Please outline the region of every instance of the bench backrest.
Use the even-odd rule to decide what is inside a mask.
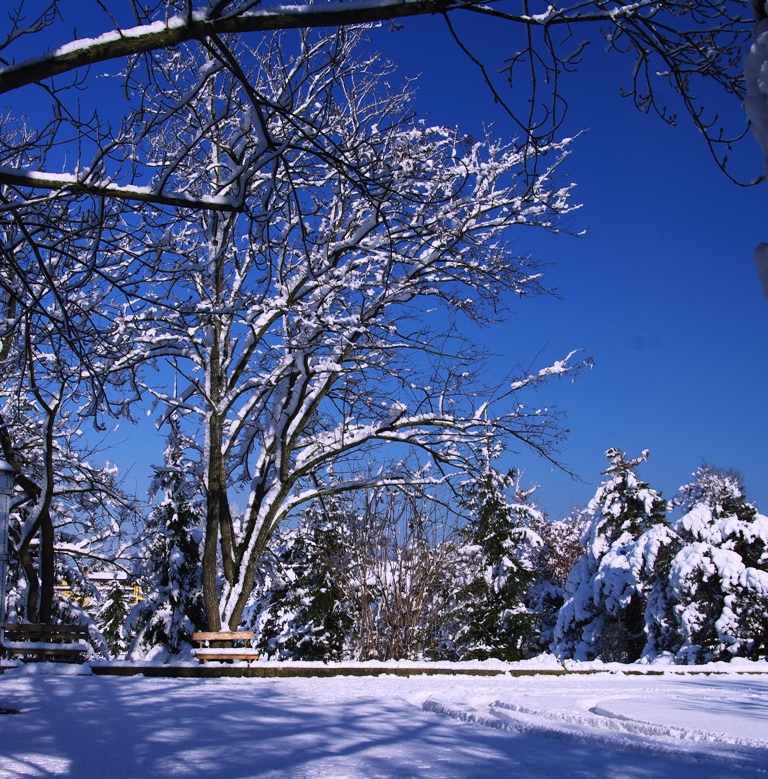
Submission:
[[[17,624],[7,624],[5,630],[6,639],[13,641],[35,640],[40,641],[74,641],[82,639],[89,640],[88,626],[82,625],[61,625],[39,624],[19,623]]]
[[[217,632],[195,632],[192,636],[193,640],[198,642],[207,641],[235,641],[240,640],[245,641],[254,639],[254,631],[219,631]]]

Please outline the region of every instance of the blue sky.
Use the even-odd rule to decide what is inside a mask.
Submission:
[[[539,501],[554,517],[566,514],[574,504],[586,504],[600,482],[606,448],[616,446],[634,457],[647,447],[652,455],[639,474],[669,499],[703,461],[742,472],[750,498],[768,513],[768,421],[765,408],[768,379],[768,306],[754,267],[753,248],[768,237],[764,216],[768,195],[765,184],[745,189],[732,184],[713,163],[702,137],[684,116],[676,129],[640,112],[618,92],[632,65],[626,58],[605,54],[599,43],[591,45],[580,71],[563,86],[570,105],[565,135],[582,132],[563,168],[564,177],[576,183],[576,200],[582,204],[571,226],[589,231],[585,237],[549,236],[523,230],[518,247],[552,263],[546,277],[562,297],[516,301],[510,320],[483,335],[498,357],[500,376],[519,363],[559,359],[576,347],[595,358],[595,367],[575,381],[557,381],[537,394],[536,405],[555,405],[567,414],[565,425],[570,431],[561,459],[584,480],[575,481],[528,452],[508,461],[524,470],[524,481],[540,484]],[[465,132],[479,133],[484,119],[502,137],[514,134],[512,123],[495,105],[475,68],[449,39],[440,19],[405,20],[402,31],[379,30],[373,42],[397,63],[402,75],[420,75],[417,108],[434,123],[458,124]],[[501,29],[463,23],[469,44],[492,66],[499,67],[499,53],[512,49]],[[763,173],[758,144],[748,136],[733,156],[745,181]],[[741,105],[716,96],[718,112],[740,119]]]

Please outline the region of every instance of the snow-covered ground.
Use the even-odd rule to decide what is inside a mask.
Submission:
[[[768,674],[681,675],[668,670],[661,675],[627,675],[613,672],[590,675],[510,677],[442,676],[245,679],[179,679],[88,675],[89,669],[41,664],[11,671],[0,677],[0,708],[20,710],[21,714],[0,714],[0,777],[146,778],[153,777],[269,777],[318,779],[438,777],[469,779],[598,777],[695,779],[768,776]]]

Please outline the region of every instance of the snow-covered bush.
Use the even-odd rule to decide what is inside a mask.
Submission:
[[[420,498],[394,490],[367,490],[343,500],[337,497],[313,503],[294,528],[278,529],[260,565],[260,591],[246,612],[246,622],[257,634],[257,645],[264,655],[281,659],[327,660],[414,659],[437,655],[436,645],[445,637],[442,628],[446,603],[454,578],[455,546],[434,508]]]
[[[276,659],[341,661],[353,621],[348,600],[345,596],[349,549],[349,528],[340,512],[338,499],[313,502],[296,527],[277,530],[266,556],[270,558],[262,571],[270,570],[256,608],[249,609],[247,617],[258,634],[257,645],[263,655]]]
[[[495,658],[512,661],[522,659],[535,631],[536,617],[527,606],[526,597],[534,576],[534,551],[543,544],[541,539],[531,527],[533,521],[543,518],[531,500],[533,490],[523,491],[514,472],[503,474],[496,470],[488,456],[484,471],[478,480],[465,485],[464,506],[471,518],[462,533],[464,542],[459,549],[458,585],[453,596],[454,602],[451,615],[454,622],[454,631],[451,642],[455,656],[465,659],[480,659]]]
[[[670,508],[679,507],[684,513],[673,526],[683,545],[670,563],[667,599],[676,621],[677,635],[665,648],[673,652],[679,662],[705,662],[713,660],[727,660],[735,656],[755,657],[765,655],[768,630],[768,518],[758,513],[757,509],[746,501],[744,490],[737,475],[702,465],[696,473],[694,481],[684,486],[670,504]]]
[[[416,491],[378,489],[366,491],[364,503],[358,507],[352,527],[351,562],[349,581],[349,596],[353,605],[354,621],[350,647],[356,659],[417,659],[434,656],[438,645],[444,638],[442,630],[455,567],[456,551],[451,524],[433,501]]]
[[[608,661],[632,662],[640,657],[646,644],[646,607],[657,587],[657,566],[664,556],[659,553],[674,539],[664,521],[665,505],[659,493],[637,478],[635,470],[649,455],[646,449],[638,459],[628,459],[617,449],[610,449],[605,453],[611,463],[604,473],[607,477],[585,510],[585,529],[581,541],[584,553],[571,572],[566,586],[567,598],[560,612],[555,630],[553,649],[558,655],[583,660],[599,658]]]
[[[172,654],[179,653],[191,640],[192,632],[205,626],[201,573],[202,512],[196,492],[195,481],[191,478],[183,457],[183,450],[187,442],[180,430],[178,421],[174,416],[170,421],[171,428],[165,453],[165,465],[156,474],[151,491],[164,497],[153,509],[147,519],[143,561],[137,577],[144,591],[144,597],[131,611],[125,624],[125,635],[132,637],[128,656],[140,660],[151,653],[164,650]]]

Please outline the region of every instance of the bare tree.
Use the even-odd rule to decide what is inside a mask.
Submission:
[[[626,54],[631,65],[624,90],[642,111],[653,111],[672,124],[681,110],[692,118],[723,168],[733,142],[744,130],[722,128],[717,109],[708,110],[697,96],[703,83],[716,83],[728,98],[744,98],[740,56],[752,26],[747,0],[688,0],[552,3],[541,0],[499,0],[493,3],[388,0],[265,6],[252,0],[201,0],[197,6],[186,0],[123,1],[110,11],[98,0],[67,6],[59,0],[17,0],[4,17],[0,32],[0,91],[19,103],[0,117],[0,182],[3,186],[0,209],[23,227],[30,205],[43,204],[55,214],[63,201],[93,219],[108,221],[116,203],[133,204],[136,224],[147,217],[147,204],[212,213],[239,213],[247,209],[245,189],[231,186],[201,188],[179,172],[190,169],[202,146],[214,143],[218,125],[200,124],[170,156],[154,154],[144,141],[165,134],[169,139],[179,124],[188,121],[187,102],[197,93],[194,83],[182,96],[167,79],[166,52],[207,62],[208,71],[227,71],[251,104],[254,122],[275,108],[249,82],[249,46],[239,47],[238,41],[259,36],[265,41],[274,29],[332,27],[428,14],[448,26],[459,47],[518,126],[527,166],[535,173],[536,151],[554,141],[569,97],[562,91],[562,75],[579,66],[581,51],[594,39],[603,41],[608,50]],[[477,57],[462,39],[461,19],[469,15],[486,17],[510,29],[510,50]],[[29,118],[21,138],[15,130],[13,117],[35,102],[35,127]],[[71,348],[89,355],[73,323],[65,322]],[[89,237],[93,245],[83,249],[83,257],[96,256],[106,235],[98,230]],[[111,63],[122,71],[98,82],[98,63]],[[489,75],[501,69],[514,89],[507,91]],[[100,29],[96,37],[79,37],[73,28]],[[30,267],[14,267],[14,273],[24,282]],[[336,165],[344,169],[352,160],[336,156]],[[162,94],[174,95],[174,100],[157,101]],[[274,152],[267,134],[262,141]],[[16,306],[32,304],[24,298]]]
[[[120,339],[111,326],[115,286],[130,272],[129,265],[101,252],[95,237],[108,235],[115,221],[108,204],[87,200],[78,202],[69,197],[58,197],[0,211],[0,362],[0,444],[3,456],[14,470],[19,490],[13,502],[12,542],[26,585],[21,617],[48,622],[54,613],[54,586],[57,572],[71,560],[112,560],[120,556],[122,528],[136,516],[136,506],[121,490],[115,468],[99,466],[92,446],[79,440],[86,420],[103,411],[110,366],[120,351]],[[5,162],[44,157],[48,141],[7,117],[0,143],[0,154]],[[0,194],[0,201],[7,203],[7,189]],[[122,407],[122,398],[116,401],[115,411]]]
[[[192,169],[202,147],[214,143],[218,125],[200,124],[170,156],[157,155],[146,145],[147,138],[170,137],[189,118],[186,107],[197,91],[194,84],[181,96],[168,79],[165,52],[206,61],[208,71],[227,71],[251,104],[253,121],[275,109],[248,81],[250,49],[237,44],[249,35],[267,41],[271,30],[339,26],[428,14],[448,26],[462,53],[475,65],[496,99],[518,124],[526,166],[536,172],[537,151],[548,147],[562,121],[567,97],[562,90],[562,74],[578,67],[581,52],[591,40],[603,40],[609,50],[625,53],[631,65],[626,90],[642,111],[653,111],[674,124],[678,108],[690,115],[723,166],[732,141],[742,133],[721,128],[716,109],[708,112],[697,96],[701,82],[716,83],[728,97],[743,98],[740,56],[752,25],[747,1],[684,0],[568,3],[504,0],[492,3],[383,0],[378,2],[320,3],[265,7],[253,0],[200,0],[198,5],[181,0],[125,1],[110,10],[98,0],[68,6],[57,0],[19,0],[7,10],[0,28],[0,91],[19,104],[0,116],[0,208],[20,231],[34,232],[34,221],[46,210],[61,228],[87,218],[107,227],[119,203],[135,209],[134,225],[152,217],[147,206],[193,209],[209,215],[246,212],[246,187],[218,186],[203,188],[179,172]],[[463,41],[461,19],[469,15],[486,17],[510,29],[510,50],[489,54],[498,60],[479,58]],[[17,252],[4,252],[3,288],[15,285],[5,271],[33,290],[35,264],[16,264]],[[82,279],[89,279],[91,259],[99,254],[111,230],[93,230],[79,252]],[[85,362],[92,351],[65,309],[57,326]],[[145,252],[137,251],[137,277],[122,287],[128,298],[137,295]],[[12,117],[34,102],[38,109],[19,134]],[[111,63],[122,70],[110,81],[100,80],[99,63]],[[334,163],[352,177],[360,176],[360,167],[337,155]],[[515,88],[507,93],[489,75],[500,68]],[[269,153],[262,153],[263,165],[274,164],[276,148],[267,134],[262,136]],[[10,296],[9,303],[19,311],[36,300]],[[72,27],[101,31],[93,37],[79,37]],[[109,99],[104,100],[104,83],[113,84]],[[320,151],[329,159],[336,151],[328,145]],[[173,95],[176,100],[157,101],[162,94]],[[98,398],[104,387],[91,385]]]
[[[107,566],[125,569],[130,563],[141,507],[122,488],[118,472],[114,465],[100,463],[101,455],[81,439],[89,394],[86,382],[79,377],[79,363],[67,363],[54,338],[44,339],[27,317],[15,338],[22,348],[16,362],[20,372],[6,374],[0,384],[0,440],[4,456],[15,472],[18,488],[11,505],[11,530],[12,552],[25,583],[17,616],[35,622],[50,622],[57,609],[54,591],[58,579],[82,578],[76,570],[84,566]],[[7,357],[4,367],[8,370],[13,364]]]
[[[382,67],[375,57],[355,55],[361,31],[326,34],[303,33],[290,45],[278,34],[255,51],[248,81],[271,109],[256,112],[240,80],[206,60],[196,64],[182,56],[169,58],[167,78],[185,96],[194,88],[189,123],[149,140],[157,154],[178,159],[176,175],[225,199],[235,189],[245,196],[245,214],[155,209],[141,224],[124,251],[156,255],[158,277],[175,279],[171,285],[147,283],[141,292],[147,305],[131,307],[116,323],[134,347],[116,370],[162,361],[176,378],[142,384],[171,412],[178,410],[188,425],[198,424],[198,452],[189,452],[204,486],[208,510],[203,579],[209,627],[238,624],[250,594],[257,562],[279,522],[309,500],[327,493],[410,481],[410,474],[386,469],[364,478],[354,459],[374,445],[386,443],[417,451],[434,464],[423,480],[436,483],[472,466],[472,449],[490,427],[548,455],[559,434],[555,418],[544,411],[524,408],[514,398],[525,388],[571,370],[565,361],[518,379],[495,397],[472,400],[487,391],[477,382],[479,352],[464,341],[450,321],[457,316],[488,322],[498,317],[505,293],[535,294],[541,290],[537,265],[510,252],[505,233],[517,224],[555,230],[558,216],[568,211],[567,190],[552,179],[561,145],[534,150],[555,159],[534,178],[522,175],[529,151],[460,137],[457,132],[411,120],[408,94],[386,92]],[[188,138],[199,126],[216,127],[215,144],[192,148]],[[245,491],[245,515],[235,523],[228,490]],[[218,560],[226,585],[217,591]],[[444,314],[425,316],[428,305]]]

